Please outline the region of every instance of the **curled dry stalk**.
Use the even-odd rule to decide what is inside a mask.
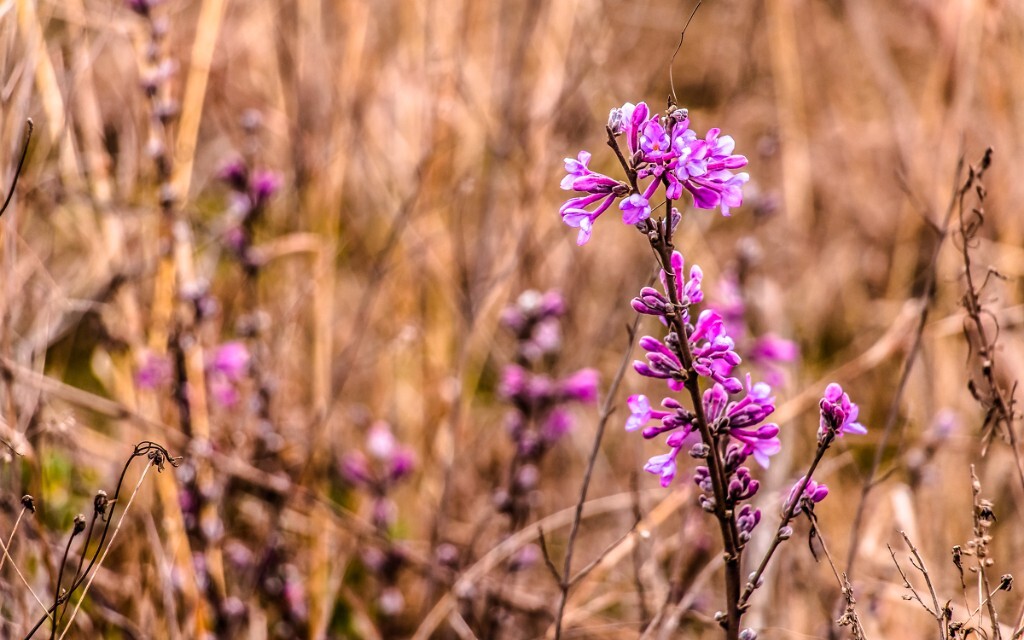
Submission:
[[[917,602],[938,624],[941,640],[962,640],[974,634],[992,640],[1002,640],[1003,634],[994,600],[995,595],[1001,591],[1008,591],[1012,588],[1013,578],[1010,574],[1003,574],[993,588],[989,574],[994,562],[990,555],[989,547],[992,541],[990,530],[995,521],[992,502],[981,497],[981,486],[972,464],[971,469],[973,537],[963,546],[957,545],[952,548],[952,561],[958,571],[966,615],[963,620],[954,620],[952,600],[948,600],[942,605],[929,572],[919,551],[904,531],[900,532],[911,554],[909,560],[914,569],[923,576],[931,604],[925,601],[897,560],[895,551],[889,545],[889,552],[909,594],[903,596],[904,600]],[[976,561],[966,569],[978,577],[970,579],[978,585],[978,604],[972,608],[966,580],[964,557],[973,557]],[[1017,640],[1024,632],[1018,629],[1012,636],[1013,640]],[[988,619],[987,632],[984,628],[986,615]]]
[[[51,619],[55,629],[56,617],[55,613],[60,606],[65,604],[83,584],[90,585],[92,580],[113,541],[113,535],[108,542],[114,512],[127,473],[133,461],[140,457],[148,460],[147,471],[149,466],[155,466],[158,471],[162,471],[166,462],[175,467],[179,466],[181,458],[171,456],[167,449],[160,444],[150,441],[144,441],[137,444],[125,463],[112,497],[108,501],[109,509],[98,542],[97,546],[84,569],[81,573],[76,572],[76,579],[63,591],[59,591],[54,603],[26,634],[25,640],[31,639],[47,619]],[[118,528],[128,508],[127,503],[118,522]],[[80,599],[76,609],[82,604]],[[51,637],[55,634],[51,630]],[[135,491],[139,490],[137,485]]]
[[[909,560],[911,564],[924,578],[931,601],[931,606],[924,601],[897,560],[896,553],[891,545],[887,545],[892,560],[903,581],[904,587],[910,591],[910,595],[904,595],[903,599],[909,601],[916,601],[929,615],[935,619],[940,631],[940,637],[944,639],[949,637],[950,610],[948,604],[944,607],[940,607],[937,594],[929,572],[917,548],[910,539],[907,533],[901,530],[901,535],[911,553]]]
[[[968,355],[976,360],[980,368],[980,381],[973,378],[968,381],[968,389],[985,411],[983,430],[983,457],[997,432],[1001,433],[1010,445],[1021,487],[1024,488],[1024,461],[1021,456],[1014,424],[1018,416],[1015,407],[1016,381],[1007,389],[998,382],[996,368],[996,342],[999,336],[1000,328],[997,316],[983,306],[981,295],[992,278],[1002,278],[1001,274],[989,267],[980,285],[976,280],[970,252],[980,243],[979,236],[985,220],[984,204],[987,194],[982,180],[991,163],[992,149],[987,149],[978,165],[969,167],[968,176],[957,194],[957,209],[959,225],[959,237],[958,248],[963,257],[966,286],[962,301],[966,314],[963,327],[964,335],[970,351]],[[968,197],[973,194],[974,204],[969,206]]]

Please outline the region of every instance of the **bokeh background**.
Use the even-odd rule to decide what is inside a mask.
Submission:
[[[154,439],[186,458],[184,467],[147,476],[69,634],[78,637],[473,637],[498,584],[506,584],[505,621],[492,637],[549,637],[558,586],[535,552],[510,579],[507,563],[483,572],[488,550],[533,548],[540,519],[559,567],[599,412],[592,406],[576,410],[576,427],[541,464],[530,521],[511,537],[492,500],[512,457],[497,380],[515,348],[500,313],[526,289],[561,290],[567,302],[555,375],[593,366],[600,372],[602,402],[626,349],[631,296],[654,275],[655,262],[642,236],[607,213],[584,248],[560,221],[562,159],[590,149],[594,168],[617,175],[603,132],[609,109],[630,100],[662,108],[672,88],[699,133],[720,126],[750,160],[745,204],[731,216],[685,210],[678,247],[705,270],[709,301],[722,274],[740,270],[751,329],[794,339],[802,352],[776,391],[785,450],[763,474],[761,549],[785,494],[813,454],[817,399],[828,381],[839,381],[859,405],[870,434],[841,441],[816,476],[832,489],[817,511],[821,533],[841,572],[855,539],[853,585],[862,622],[870,638],[926,637],[936,624],[908,594],[885,545],[910,569],[901,529],[917,544],[942,602],[951,601],[959,620],[979,604],[977,576],[969,572],[963,589],[949,551],[972,538],[971,464],[995,510],[992,576],[1019,571],[1022,490],[1011,449],[998,435],[982,457],[984,411],[967,389],[979,371],[963,335],[964,265],[953,232],[942,241],[924,334],[857,532],[851,527],[911,346],[941,225],[967,164],[992,147],[983,229],[972,252],[977,276],[996,270],[981,298],[999,325],[996,373],[1007,391],[1022,377],[1024,183],[1018,176],[1024,138],[1024,5],[1015,1],[715,0],[703,3],[671,61],[693,3],[649,1],[166,0],[147,19],[120,1],[0,2],[0,176],[6,194],[30,117],[36,126],[14,202],[0,221],[0,435],[18,451],[3,460],[0,538],[16,533],[0,576],[3,637],[21,637],[50,602],[75,513],[91,511],[94,492],[112,489],[136,441]],[[576,550],[579,569],[631,529],[637,509],[644,520],[569,596],[565,637],[632,637],[671,596],[685,637],[719,637],[711,616],[721,605],[717,532],[684,474],[670,490],[639,469],[659,448],[622,429],[627,395],[658,390],[629,372],[616,392]],[[746,616],[761,638],[832,638],[840,587],[800,521]],[[391,492],[396,517],[386,536],[372,530],[372,498],[346,481],[340,463],[381,419],[415,454],[415,470]],[[233,193],[217,175],[234,158],[278,173],[281,183],[252,230],[258,277],[246,272],[232,254]],[[201,401],[209,357],[231,341],[246,343],[252,358],[230,406]],[[188,383],[140,384],[151,358],[164,358]],[[1013,591],[995,596],[1006,638],[1019,622],[1022,599]],[[39,512],[14,525],[24,493],[33,494]],[[407,556],[393,572],[381,568],[379,556],[399,550]],[[424,625],[446,597],[461,611]],[[186,311],[198,296],[210,307],[198,321]],[[192,403],[187,426],[175,387]],[[129,473],[125,491],[133,489],[144,460]],[[165,131],[153,110],[166,109]]]

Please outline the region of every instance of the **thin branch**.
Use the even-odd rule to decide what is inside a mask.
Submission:
[[[841,626],[850,626],[855,640],[866,640],[866,635],[855,608],[856,602],[853,595],[853,590],[846,573],[840,574],[831,555],[812,508],[808,507],[804,512],[811,524],[811,534],[817,538],[841,590],[846,605],[844,613],[836,622]]]
[[[640,319],[639,313],[631,326],[627,328],[628,340],[622,361],[616,374],[610,385],[602,407],[592,448],[588,461],[576,506],[573,520],[570,530],[563,567],[559,581],[560,595],[555,618],[555,639],[560,640],[564,613],[570,587],[576,581],[570,581],[574,548],[582,517],[583,508],[607,423],[614,410],[615,400],[622,379],[629,364]]]
[[[675,59],[680,50],[684,40],[686,32],[691,22],[703,2],[699,0],[695,6],[680,33],[680,39],[670,59],[669,68],[669,78],[672,97],[672,105],[678,105],[678,98],[675,90],[673,70]]]
[[[911,592],[912,596],[904,596],[904,599],[915,600],[935,619],[940,631],[940,638],[944,638],[948,635],[945,623],[944,609],[940,606],[938,597],[923,559],[905,531],[901,530],[900,533],[911,553],[910,560],[912,565],[924,578],[932,603],[931,608],[927,605],[912,584],[897,560],[895,553],[891,545],[887,545],[894,564],[900,574],[906,588]]]
[[[142,485],[143,482],[150,469],[154,466],[154,461],[151,459],[144,469],[126,505],[122,512],[108,543],[104,549],[103,553],[95,570],[90,573],[89,578],[84,587],[81,595],[75,606],[64,630],[60,636],[60,640],[63,640],[68,631],[73,626],[73,621],[77,614],[97,573],[99,568],[103,563],[118,533],[132,503]]]
[[[0,560],[0,568],[2,568],[6,560],[10,558],[14,569],[19,578],[28,591],[39,604],[46,613],[44,620],[50,617],[49,610],[47,606],[36,593],[21,571],[16,562],[10,557],[9,548],[14,538],[15,533],[26,509],[24,507],[19,514],[11,533],[6,544],[0,538],[0,548],[2,548],[3,556]]]
[[[940,226],[937,227],[937,236],[928,267],[924,274],[923,288],[920,300],[921,306],[912,341],[901,368],[900,377],[889,407],[881,437],[877,445],[871,467],[863,483],[859,500],[849,535],[849,548],[846,562],[848,574],[852,576],[861,538],[860,533],[870,492],[876,486],[875,479],[882,463],[887,446],[896,429],[900,412],[901,401],[914,366],[919,356],[923,340],[924,330],[936,291],[937,270],[938,260],[948,234],[959,192],[959,178],[963,165],[962,155],[955,171],[953,190]],[[931,228],[936,229],[936,225],[932,223]]]
[[[26,161],[34,126],[33,120],[30,118],[26,120],[26,128],[21,155],[14,174],[10,188],[3,204],[0,208],[0,218],[12,201],[17,183]]]

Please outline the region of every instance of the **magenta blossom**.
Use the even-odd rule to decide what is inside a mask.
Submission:
[[[841,386],[836,383],[831,383],[827,387],[820,403],[821,414],[819,430],[819,438],[830,432],[834,433],[836,437],[841,437],[847,433],[862,435],[867,433],[867,428],[858,422],[859,409],[857,405],[851,402],[848,394],[844,393]]]
[[[140,364],[136,372],[136,383],[141,389],[153,390],[166,384],[170,381],[172,374],[172,368],[171,363],[168,358],[161,356],[147,350],[140,358]]]
[[[665,115],[651,112],[647,105],[642,102],[635,105],[628,103],[610,112],[608,127],[613,136],[625,136],[628,153],[626,157],[631,172],[635,172],[635,182],[631,185],[589,170],[590,153],[582,150],[575,159],[565,158],[566,175],[561,182],[562,189],[584,194],[570,199],[559,210],[566,225],[580,229],[577,244],[585,244],[591,236],[594,222],[620,197],[624,223],[634,225],[648,219],[652,212],[651,202],[663,185],[665,199],[672,201],[681,199],[684,189],[690,193],[695,207],[703,209],[719,208],[724,216],[742,204],[742,187],[749,179],[748,173],[732,173],[748,163],[744,156],[734,155],[735,141],[729,136],[722,136],[719,129],[713,127],[702,140],[691,128],[686,109],[677,109]]]
[[[708,421],[723,429],[728,429],[729,436],[743,444],[743,455],[752,455],[759,464],[766,469],[769,465],[769,458],[781,451],[781,443],[778,437],[779,427],[774,424],[761,424],[774,411],[775,407],[770,387],[764,383],[752,384],[748,375],[747,382],[747,394],[742,400],[730,402],[728,394],[722,385],[717,384],[705,392],[703,402]]]
[[[674,251],[672,255],[670,265],[674,278],[676,298],[682,307],[681,314],[684,323],[689,323],[689,305],[698,304],[703,301],[703,292],[701,288],[703,272],[697,264],[693,265],[690,270],[689,279],[683,278],[684,259],[681,253]],[[673,313],[671,299],[665,294],[652,287],[645,287],[640,290],[640,295],[631,301],[631,306],[639,313],[659,316],[662,323],[667,325],[667,316]],[[664,268],[660,272],[660,277],[663,289],[668,292],[668,276]]]
[[[232,341],[221,345],[215,352],[210,365],[211,370],[224,376],[232,382],[238,382],[247,372],[250,359],[250,355],[248,349],[242,341]]]
[[[596,401],[598,390],[598,372],[592,368],[586,368],[580,370],[568,377],[558,383],[559,390],[562,396],[567,399],[583,403],[591,403]]]
[[[652,419],[659,420],[670,415],[669,412],[665,412],[651,409],[650,403],[647,397],[641,394],[637,394],[629,397],[627,401],[631,414],[626,423],[625,427],[627,431],[634,431],[643,427]]]
[[[572,198],[562,205],[560,213],[564,222],[571,227],[580,229],[577,244],[582,245],[588,241],[591,235],[594,221],[609,208],[616,198],[626,194],[629,187],[603,174],[591,171],[588,166],[592,155],[588,152],[580,151],[577,159],[565,158],[565,169],[567,173],[561,183],[561,188],[583,193],[587,195]]]
[[[741,390],[742,386],[738,379],[729,376],[732,370],[742,361],[734,349],[734,342],[726,333],[724,323],[718,313],[707,308],[699,315],[690,338],[692,354],[694,358],[693,368],[700,375],[709,378],[722,385],[732,394]]]
[[[797,495],[801,485],[805,482],[806,476],[803,476],[793,485],[784,505],[785,508],[793,503],[793,515],[797,514],[803,511],[804,505],[812,505],[821,502],[828,494],[828,489],[826,485],[813,480],[808,480],[803,491],[799,496]]]

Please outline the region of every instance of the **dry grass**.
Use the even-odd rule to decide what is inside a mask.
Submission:
[[[494,382],[512,350],[498,313],[525,288],[561,288],[569,301],[562,371],[595,366],[607,384],[622,356],[634,295],[655,266],[641,238],[607,216],[582,250],[557,216],[562,158],[591,148],[595,166],[613,166],[601,134],[608,109],[627,100],[663,104],[669,59],[692,5],[658,0],[621,4],[571,0],[514,2],[169,0],[155,11],[168,27],[164,52],[177,68],[162,90],[181,107],[165,134],[177,201],[161,214],[159,174],[148,152],[153,108],[140,88],[148,41],[146,23],[115,0],[0,1],[0,173],[6,191],[29,116],[37,127],[16,199],[0,221],[0,434],[21,452],[0,465],[4,500],[32,493],[40,510],[21,522],[0,577],[0,636],[20,637],[42,612],[12,565],[49,604],[73,516],[114,483],[135,442],[150,438],[185,456],[190,475],[150,474],[74,621],[76,637],[406,637],[447,597],[452,577],[428,562],[439,539],[463,549],[459,595],[472,602],[503,578],[496,551],[533,541],[534,524],[504,542],[490,496],[510,457]],[[871,434],[830,454],[819,477],[833,489],[817,516],[833,556],[844,569],[851,522],[913,333],[920,289],[936,237],[926,220],[940,220],[954,187],[956,162],[994,146],[983,236],[973,259],[1009,277],[988,287],[985,301],[1000,320],[999,374],[1006,385],[1024,378],[1024,215],[1024,182],[1015,176],[1024,150],[1024,8],[1016,2],[720,0],[701,7],[676,62],[676,92],[699,130],[721,125],[750,159],[748,203],[731,218],[687,212],[679,247],[714,280],[744,251],[756,246],[748,290],[758,326],[797,339],[804,357],[778,394],[785,449],[766,475],[761,495],[767,519],[813,450],[817,398],[827,380],[839,380],[858,403]],[[930,637],[935,623],[906,593],[886,545],[906,559],[901,529],[915,542],[943,599],[964,600],[949,548],[973,537],[971,463],[995,509],[993,574],[1014,573],[1024,552],[1022,493],[1008,447],[999,440],[981,457],[982,413],[966,387],[972,366],[962,332],[963,260],[950,244],[939,255],[936,297],[881,468],[885,480],[870,494],[852,581],[868,638]],[[710,618],[719,606],[718,537],[686,481],[670,492],[646,475],[638,480],[643,536],[631,536],[570,594],[565,637],[636,637],[644,610],[657,611],[672,582],[694,595],[679,621],[687,637],[720,637]],[[363,550],[383,544],[369,530],[367,500],[345,488],[336,465],[383,418],[417,451],[418,469],[396,494],[399,517],[393,533],[414,560],[398,577],[406,609],[390,620],[378,611],[379,580],[364,567]],[[813,559],[802,522],[755,597],[746,621],[765,638],[827,638],[841,594],[829,568]],[[622,409],[611,423],[597,466],[576,557],[585,565],[633,524],[632,477],[652,450],[621,430]],[[260,275],[249,281],[223,244],[228,191],[215,177],[224,160],[239,153],[284,174],[284,185],[255,231]],[[546,462],[535,514],[560,559],[596,419],[592,409]],[[235,410],[205,402],[204,362],[258,310],[270,327],[248,339],[259,356]],[[548,636],[557,585],[539,562],[505,589],[520,612],[500,637]],[[189,384],[190,421],[183,421],[171,389],[141,390],[134,377],[145,353],[180,352]],[[190,323],[179,291],[206,281],[220,306],[212,317]],[[956,411],[959,427],[931,456],[921,454],[941,409]],[[462,617],[444,615],[434,637],[471,637]],[[1005,624],[1016,625],[1021,599],[1013,592],[995,598]],[[202,495],[198,526],[181,514],[179,493]],[[239,120],[249,108],[262,113],[263,128],[248,136]],[[616,402],[647,387],[629,374]],[[0,519],[5,541],[19,513],[13,506]]]

